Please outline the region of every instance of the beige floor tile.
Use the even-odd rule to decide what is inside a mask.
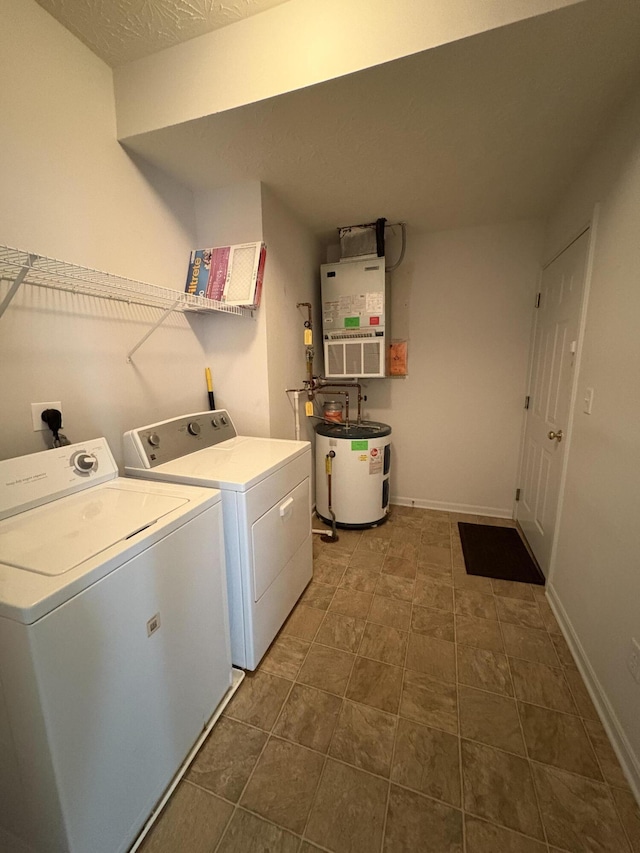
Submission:
[[[533,594],[531,590],[531,585],[519,582],[492,579],[492,586],[495,595],[524,600],[533,601]]]
[[[413,598],[413,603],[424,607],[428,607],[453,612],[453,587],[448,584],[439,582],[430,578],[421,575],[417,578]]]
[[[332,737],[343,700],[335,695],[304,685],[296,684],[287,698],[273,731],[278,736],[322,752],[326,752]]]
[[[410,543],[418,547],[421,542],[421,525],[419,519],[412,519],[408,524],[406,520],[392,525],[392,531],[391,542],[403,542]]]
[[[418,561],[430,564],[451,567],[452,563],[451,550],[449,543],[441,547],[425,544],[421,544],[417,554]]]
[[[456,633],[456,641],[461,644],[498,652],[504,652],[504,646],[500,629],[499,623],[492,620],[484,619],[471,616],[456,615],[455,619]]]
[[[402,694],[399,712],[401,716],[414,721],[455,734],[458,730],[457,689],[455,685],[438,681],[426,675],[409,670],[405,670]]]
[[[608,787],[604,784],[557,769],[533,763],[532,767],[546,833],[550,845],[575,853],[628,853],[629,847],[611,797]]]
[[[605,781],[611,785],[623,788],[628,788],[628,782],[623,772],[619,761],[601,721],[584,720],[584,725],[597,757]]]
[[[577,709],[562,668],[548,666],[544,664],[513,658],[509,659],[516,697],[526,702],[571,714],[577,714]]]
[[[479,819],[469,815],[465,815],[465,833],[467,853],[546,853],[547,849],[545,844],[517,833]]]
[[[366,618],[371,604],[372,594],[348,589],[338,588],[331,603],[329,610],[358,618]]]
[[[363,657],[369,658],[402,667],[405,659],[407,645],[408,633],[392,627],[380,625],[371,622],[367,622],[358,653]]]
[[[544,840],[529,763],[526,759],[482,745],[462,740],[462,755],[464,807],[467,812],[540,840]]]
[[[350,567],[367,569],[369,571],[379,573],[385,558],[385,554],[371,551],[356,550],[352,555],[349,562]]]
[[[385,563],[392,558],[404,559],[414,565],[417,560],[418,545],[411,541],[405,541],[392,538],[389,547]],[[389,572],[393,574],[398,572]]]
[[[395,714],[398,710],[402,686],[402,669],[390,665],[357,656],[353,669],[350,681],[347,689],[346,698]]]
[[[321,547],[317,548],[317,552],[314,556],[314,566],[319,565],[330,565],[344,568],[348,565],[350,558],[349,554],[335,549],[334,544],[324,544],[320,543]],[[314,547],[318,543],[318,539],[314,539]]]
[[[233,802],[237,802],[267,740],[267,733],[226,717],[221,717],[216,724],[188,770],[186,778],[199,786]]]
[[[384,561],[382,568],[382,573],[411,580],[415,579],[417,572],[416,564],[415,560],[411,560],[398,556],[387,556]]]
[[[565,638],[559,634],[550,634],[550,638],[562,667],[570,669],[577,669],[576,664]]]
[[[376,537],[374,538],[369,538],[363,536],[358,544],[355,552],[369,552],[386,555],[389,545],[389,539]]]
[[[500,653],[488,650],[458,645],[457,650],[458,674],[458,681],[462,684],[491,692],[509,696],[514,696],[508,663],[506,656]]]
[[[344,557],[344,564],[337,563],[333,561],[328,562],[318,559],[314,559],[313,577],[315,581],[327,584],[333,586],[337,586],[340,582],[347,566],[348,557]]]
[[[418,562],[416,567],[417,575],[429,579],[434,580],[441,583],[445,583],[451,586],[453,585],[453,576],[451,568],[444,566],[439,566],[422,562]]]
[[[481,576],[469,575],[464,569],[464,565],[461,569],[454,563],[454,568],[452,574],[452,579],[454,587],[461,589],[465,589],[490,595],[493,595],[493,592],[490,579]]]
[[[321,644],[352,653],[357,652],[365,626],[365,620],[330,611],[326,615],[316,635],[315,642]]]
[[[289,832],[273,825],[242,809],[237,808],[216,853],[262,853],[297,853],[300,839]]]
[[[313,687],[338,695],[343,697],[355,658],[353,654],[337,649],[326,647],[314,642],[298,675],[298,681]]]
[[[370,571],[367,569],[356,566],[349,565],[345,571],[340,583],[340,588],[344,588],[365,593],[371,593],[375,590],[379,577],[379,573]]]
[[[260,663],[260,671],[292,680],[295,680],[304,659],[310,647],[310,642],[291,636],[280,634],[272,644],[267,653]]]
[[[454,618],[452,612],[414,605],[412,610],[411,619],[411,631],[428,636],[453,642],[455,639]]]
[[[455,611],[457,614],[482,618],[489,619],[497,621],[497,615],[494,596],[473,590],[455,587]]]
[[[182,782],[175,791],[152,830],[140,849],[140,853],[173,853],[177,850],[188,850],[192,853],[210,853],[214,850],[224,831],[233,811],[233,806],[210,793],[202,790],[187,782]]]
[[[388,787],[388,783],[359,769],[329,759],[324,770],[304,836],[331,850],[347,853],[369,853],[380,849],[382,838]]]
[[[412,632],[409,636],[406,664],[407,668],[427,675],[440,681],[449,682],[456,682],[455,644],[447,641],[425,636]]]
[[[528,755],[533,760],[601,781],[602,777],[597,760],[581,719],[575,716],[524,703],[518,704]]]
[[[452,853],[462,853],[463,845],[462,814],[459,810],[427,798],[419,794],[391,784],[389,803],[383,851],[387,853]]]
[[[512,699],[461,685],[459,685],[459,696],[460,732],[462,737],[474,740],[520,755],[525,755],[525,749],[516,702]]]
[[[599,717],[597,712],[585,685],[582,676],[578,671],[567,667],[565,674],[578,709],[579,714],[584,718],[599,721]]]
[[[531,628],[546,630],[545,625],[538,606],[535,601],[528,601],[500,596],[496,596],[496,604],[498,616],[500,621]]]
[[[640,853],[640,808],[633,795],[630,791],[613,788],[612,793],[618,814],[630,842],[633,853]]]
[[[272,737],[267,744],[241,799],[241,805],[277,824],[296,833],[302,833],[306,822],[324,763],[324,756],[298,745]]]
[[[442,523],[432,523],[428,527],[423,524],[422,529],[421,544],[425,546],[442,548],[446,549],[450,549],[451,539],[449,525]]]
[[[375,592],[376,595],[392,598],[397,600],[412,601],[415,581],[386,574],[381,574]]]
[[[454,806],[461,806],[461,787],[458,736],[430,728],[400,717],[398,725],[391,775],[391,780],[396,783],[416,790]]]
[[[291,681],[258,671],[257,670],[254,674],[246,673],[242,683],[224,712],[225,715],[265,730],[270,731],[273,726],[291,687]]]
[[[422,523],[425,527],[434,521],[444,523],[444,522],[449,523],[450,515],[448,511],[427,508],[423,508],[421,513]]]
[[[369,706],[344,700],[329,752],[332,757],[381,776],[389,777],[393,751],[397,717]]]
[[[506,651],[509,656],[558,667],[559,662],[548,632],[501,622],[504,643]]]
[[[304,604],[298,604],[292,612],[282,629],[281,634],[295,637],[309,641],[313,640],[316,632],[323,618],[324,612],[314,607],[310,607]]]
[[[353,529],[338,529],[338,542],[327,543],[327,547],[339,552],[351,554],[360,544],[362,539],[362,531]]]
[[[335,592],[336,587],[318,582],[312,580],[305,590],[300,600],[304,604],[308,606],[323,610],[327,610]]]
[[[547,600],[542,598],[537,598],[536,602],[539,608],[545,627],[550,633],[561,634],[561,630],[553,611]]]
[[[374,595],[372,602],[371,608],[367,617],[369,621],[403,630],[408,630],[410,625],[412,608],[411,603],[388,598],[384,596]]]

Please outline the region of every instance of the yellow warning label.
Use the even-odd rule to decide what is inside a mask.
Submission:
[[[365,463],[368,459],[368,458],[367,454],[360,454],[359,457],[359,461],[364,461]]]
[[[312,330],[310,329],[305,329],[304,334],[304,345],[307,346],[311,346],[313,342],[313,337]]]
[[[313,402],[308,400],[305,404],[305,415],[309,417],[314,415],[313,414]]]

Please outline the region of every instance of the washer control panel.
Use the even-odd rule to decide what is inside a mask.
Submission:
[[[105,438],[98,438],[90,441],[44,451],[0,462],[0,519],[7,517],[49,501],[117,477],[119,471]]]
[[[201,449],[214,446],[235,437],[237,433],[227,410],[215,410],[206,412],[192,414],[151,425],[127,432],[124,437],[125,467],[140,467],[142,457],[144,465],[149,468],[155,467]]]

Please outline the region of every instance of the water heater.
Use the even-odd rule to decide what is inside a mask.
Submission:
[[[385,257],[370,256],[363,258],[350,259],[321,266],[321,288],[325,378],[343,378],[350,377],[367,378],[382,377],[386,375],[387,297],[385,287]]]

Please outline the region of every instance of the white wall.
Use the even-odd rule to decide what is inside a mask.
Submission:
[[[319,287],[321,253],[318,241],[278,199],[270,189],[263,186],[263,204],[264,230],[268,251],[265,281],[265,301],[267,313],[267,342],[270,408],[270,434],[277,438],[293,438],[295,425],[292,394],[288,399],[285,389],[302,387],[306,374],[304,338],[304,322],[307,318],[307,310],[295,306],[300,302],[312,302],[316,356],[316,373],[321,371],[321,349]],[[307,420],[304,415],[304,399],[300,399],[301,439],[312,440],[314,421]]]
[[[640,286],[640,91],[629,104],[550,222],[546,255],[551,255],[590,217],[594,202],[600,202],[590,291],[566,481],[564,504],[557,536],[557,550],[551,566],[550,593],[577,652],[600,707],[640,791],[640,686],[625,667],[633,636],[640,642],[640,587],[638,523],[640,484]],[[581,402],[588,386],[595,391],[592,415],[583,414]]]
[[[371,418],[390,424],[393,429],[392,502],[511,517],[515,490],[528,361],[529,343],[541,248],[542,224],[533,221],[424,234],[409,229],[405,261],[391,276],[392,337],[408,340],[408,377],[368,381],[366,410]]]
[[[268,437],[270,428],[267,362],[267,321],[265,309],[262,305],[252,318],[221,315],[205,318],[199,326],[199,337],[206,353],[212,373],[216,406],[230,411],[239,432]],[[222,246],[263,240],[263,228],[261,187],[259,182],[253,181],[212,192],[196,194],[197,247]]]
[[[32,0],[3,0],[0,34],[0,152],[0,242],[28,250],[182,290],[195,227],[192,193],[129,158],[116,140],[111,71]],[[62,400],[66,434],[75,441],[105,434],[118,458],[123,429],[206,406],[203,349],[184,316],[174,317],[137,352],[133,366],[126,363],[125,355],[159,316],[159,311],[25,287],[0,321],[0,398],[2,402],[1,457],[8,457],[45,449],[44,433],[32,433],[30,402]]]
[[[116,69],[115,78],[118,113],[118,133],[119,139],[233,108],[321,82],[569,5],[582,0],[444,0],[426,3],[421,0],[350,0],[349,4],[340,0],[291,0],[275,8]]]

